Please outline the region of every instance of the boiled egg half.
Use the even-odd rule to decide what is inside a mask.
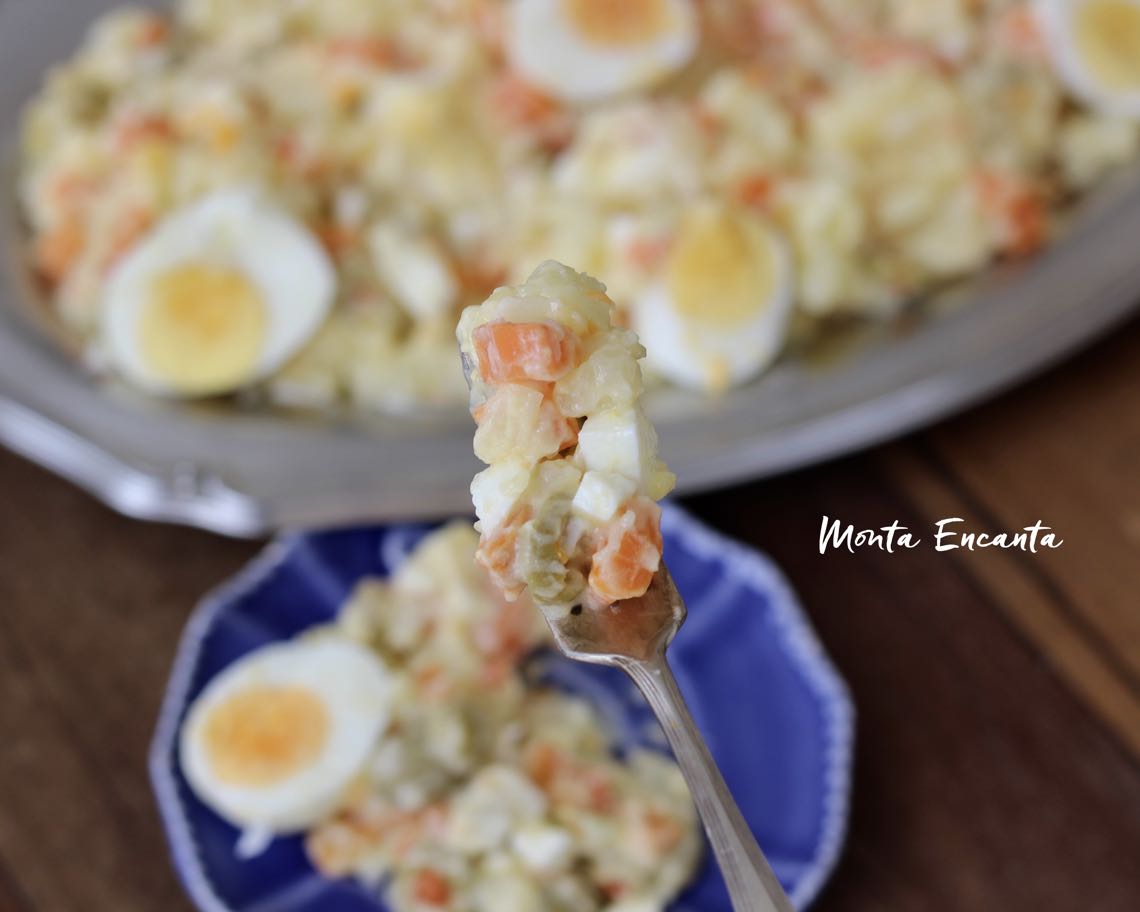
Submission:
[[[1061,77],[1074,94],[1091,106],[1108,114],[1140,119],[1140,0],[1038,0],[1037,9],[1054,62]]]
[[[378,656],[352,641],[328,637],[271,645],[245,656],[214,678],[192,705],[181,733],[181,763],[188,780],[201,799],[234,824],[253,830],[291,832],[314,824],[338,805],[363,768],[389,717],[392,689],[391,678]]]
[[[335,270],[319,243],[306,228],[251,189],[221,191],[170,215],[122,259],[108,278],[104,293],[101,330],[103,345],[112,367],[131,383],[156,394],[187,397],[229,393],[269,375],[300,348],[320,327],[333,301],[336,284]]]
[[[681,385],[714,392],[744,382],[769,366],[784,344],[793,305],[792,260],[784,242],[764,218],[748,209],[709,202],[691,208],[680,220],[661,269],[661,278],[633,302],[634,327],[647,351],[646,364],[652,370]]]
[[[507,21],[507,51],[512,68],[532,84],[569,103],[586,103],[652,86],[688,63],[698,45],[699,29],[693,0],[512,0]]]

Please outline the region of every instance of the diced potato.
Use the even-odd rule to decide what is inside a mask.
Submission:
[[[605,410],[632,404],[642,392],[643,382],[640,369],[635,360],[644,356],[644,351],[631,332],[607,333],[581,365],[555,384],[554,398],[563,414],[579,417]]]
[[[513,459],[534,463],[543,458],[557,453],[568,444],[567,436],[571,431],[568,423],[540,391],[522,385],[510,384],[498,388],[481,408],[474,443],[475,454],[484,462],[491,464]]]

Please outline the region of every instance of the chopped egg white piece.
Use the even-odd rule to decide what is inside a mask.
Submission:
[[[107,281],[101,338],[112,366],[130,381],[150,391],[169,396],[204,396],[230,392],[264,377],[276,370],[316,332],[330,310],[336,287],[335,271],[319,243],[303,226],[250,189],[232,189],[213,194],[168,217],[124,257]]]
[[[228,820],[240,826],[286,832],[312,825],[336,807],[362,770],[388,720],[392,690],[389,673],[375,653],[350,641],[330,638],[299,641],[269,646],[241,658],[214,679],[194,702],[182,731],[181,760],[184,772],[197,793]]]
[[[607,0],[516,0],[509,6],[507,48],[511,64],[526,80],[564,100],[577,103],[590,102],[654,85],[689,62],[698,44],[699,30],[693,0],[624,0],[620,4]]]
[[[1038,0],[1037,9],[1054,61],[1061,76],[1073,93],[1092,107],[1113,115],[1140,118],[1140,0]]]
[[[690,211],[681,221],[664,266],[662,280],[635,302],[633,323],[647,351],[647,365],[676,383],[698,389],[722,389],[748,380],[770,365],[784,344],[793,304],[791,259],[783,241],[762,218],[745,209],[706,203]]]
[[[615,516],[622,505],[637,492],[637,482],[629,477],[615,472],[594,470],[588,470],[583,475],[578,489],[572,501],[572,509],[598,522],[606,522]]]
[[[548,873],[560,869],[572,856],[574,840],[571,834],[564,828],[546,823],[532,822],[524,825],[516,830],[511,837],[511,847],[514,853],[529,870],[539,873]]]
[[[622,475],[639,487],[648,483],[657,467],[657,434],[639,406],[634,405],[610,409],[593,415],[586,420],[580,430],[576,458],[586,469]]]
[[[471,483],[471,492],[475,511],[480,523],[480,529],[489,533],[500,526],[526,491],[532,476],[532,466],[523,460],[509,460],[491,466],[476,475]]]

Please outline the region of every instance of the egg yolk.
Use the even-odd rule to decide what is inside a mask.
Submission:
[[[149,368],[160,378],[178,391],[200,394],[225,392],[239,386],[252,376],[263,348],[267,327],[266,307],[258,290],[246,277],[234,270],[199,264],[188,264],[175,267],[157,276],[150,285],[148,301],[140,316],[139,339],[141,352]]]
[[[1140,5],[1124,0],[1091,0],[1080,6],[1075,15],[1074,39],[1081,58],[1097,81],[1107,88],[1123,90],[1140,88]]]
[[[671,18],[667,0],[563,0],[563,6],[568,20],[579,34],[592,44],[618,47],[639,44],[655,39],[668,31]]]
[[[694,211],[683,221],[666,266],[666,281],[674,307],[682,316],[707,325],[730,327],[754,318],[761,313],[775,290],[776,280],[776,261],[766,229],[747,215],[712,208]]]
[[[220,782],[232,786],[264,787],[273,785],[311,766],[321,753],[329,734],[329,718],[323,703],[311,691],[295,686],[260,686],[246,689],[228,698],[212,711],[205,723],[203,733],[205,748],[213,773]]]

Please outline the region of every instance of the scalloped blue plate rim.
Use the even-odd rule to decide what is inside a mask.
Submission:
[[[771,610],[781,640],[779,644],[821,703],[828,760],[824,774],[823,820],[813,859],[805,866],[790,897],[797,909],[805,909],[815,901],[838,863],[848,827],[854,758],[855,709],[847,685],[825,652],[792,587],[774,562],[765,553],[744,545],[712,529],[671,501],[663,504],[663,528],[677,533],[698,556],[718,558],[771,598]],[[178,786],[176,763],[178,735],[204,642],[219,615],[241,597],[253,591],[309,539],[323,530],[282,532],[237,573],[207,593],[194,608],[180,637],[148,756],[149,775],[176,872],[191,900],[203,912],[240,912],[220,899],[208,879]],[[389,534],[403,528],[423,528],[418,524],[384,524]]]

